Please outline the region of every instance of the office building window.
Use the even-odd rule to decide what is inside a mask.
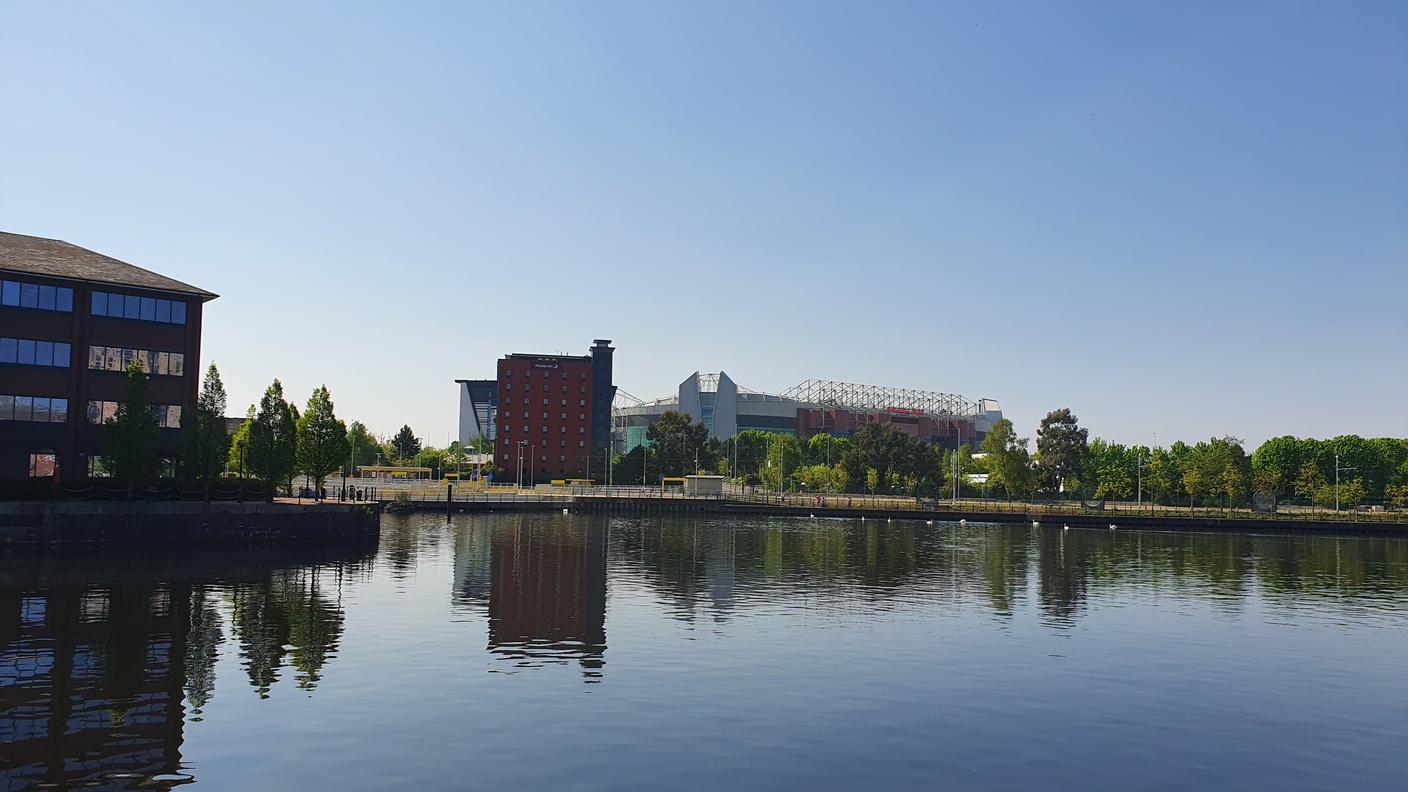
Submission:
[[[71,347],[67,342],[44,341],[28,339],[0,338],[0,364],[34,365],[66,368],[70,365]]]
[[[0,305],[13,307],[62,312],[72,312],[73,292],[71,288],[37,284],[18,281],[6,280],[0,282]]]
[[[93,291],[91,302],[91,315],[182,325],[186,323],[186,305],[184,301]]]
[[[87,422],[93,424],[104,424],[115,420],[119,404],[113,401],[90,400],[87,404]],[[150,405],[151,414],[158,427],[168,429],[176,429],[180,427],[181,413],[182,408],[178,405]]]
[[[45,423],[62,423],[67,420],[67,398],[8,395],[0,395],[0,421],[19,421]]]
[[[138,363],[144,372],[150,375],[169,376],[179,377],[184,376],[184,353],[97,346],[90,346],[88,365],[89,370],[100,370],[124,372],[132,362]]]
[[[29,457],[29,477],[34,478],[52,478],[58,470],[57,455],[51,448],[31,453]]]

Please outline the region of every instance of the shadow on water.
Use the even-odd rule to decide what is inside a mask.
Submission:
[[[108,788],[170,786],[192,780],[181,768],[184,720],[198,721],[214,693],[217,648],[226,638],[220,608],[228,601],[237,640],[252,686],[264,693],[285,663],[285,646],[301,687],[310,688],[341,637],[342,615],[325,589],[370,564],[376,545],[325,549],[260,547],[0,556],[0,786],[12,790],[29,786]]]

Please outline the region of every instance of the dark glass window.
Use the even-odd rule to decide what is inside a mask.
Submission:
[[[141,298],[129,295],[124,300],[124,310],[123,317],[129,319],[136,319],[140,318],[141,312]]]
[[[186,303],[173,300],[171,304],[172,318],[172,323],[179,324],[186,324]]]
[[[140,304],[140,319],[147,321],[156,321],[156,308],[157,300],[153,298],[142,297]]]
[[[3,281],[0,285],[0,304],[11,306],[19,306],[19,283],[14,281]]]
[[[0,338],[0,363],[17,363],[17,339],[9,338]]]
[[[91,313],[98,316],[106,316],[108,307],[108,295],[104,292],[93,291],[91,295],[91,304],[92,308]]]
[[[22,283],[20,291],[20,306],[27,308],[38,308],[38,294],[39,288],[37,284]]]
[[[166,323],[170,323],[171,319],[171,301],[167,300],[157,300],[155,312],[156,321]]]
[[[18,363],[25,365],[31,365],[35,364],[35,341],[26,339],[20,339],[18,343]]]
[[[39,287],[38,300],[38,306],[40,309],[52,311],[56,309],[56,288],[48,285],[42,285]]]
[[[67,287],[59,287],[57,291],[57,310],[65,312],[72,312],[73,290]]]

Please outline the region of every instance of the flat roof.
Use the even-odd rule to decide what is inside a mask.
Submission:
[[[203,301],[217,298],[216,294],[76,245],[59,240],[0,231],[0,270],[74,280],[186,294],[200,297]]]

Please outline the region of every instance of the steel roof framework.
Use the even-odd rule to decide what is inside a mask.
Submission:
[[[783,392],[783,397],[824,407],[875,413],[891,412],[895,410],[917,411],[927,416],[942,419],[974,419],[982,413],[976,402],[955,394],[812,379],[803,382]]]

